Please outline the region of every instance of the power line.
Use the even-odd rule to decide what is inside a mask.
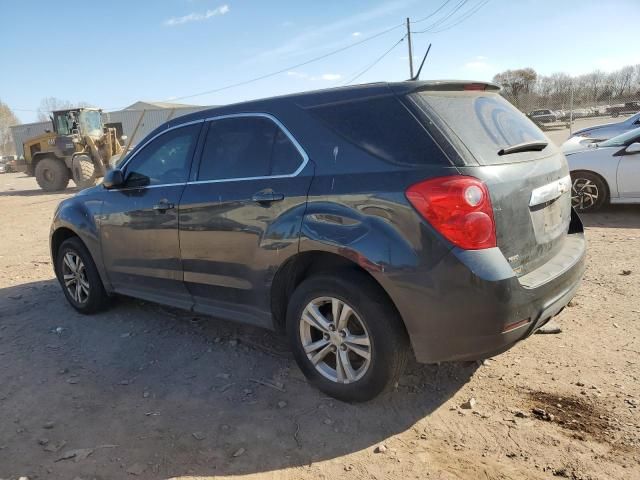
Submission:
[[[422,22],[432,17],[448,4],[451,0],[447,0],[442,4],[433,12],[427,16],[417,20],[410,22],[414,24]]]
[[[472,9],[468,11],[465,15],[461,16],[457,21],[449,25],[437,30],[430,32],[433,33],[439,33],[450,29],[465,21],[465,20],[469,18],[473,15],[491,0],[486,0],[481,2]]]
[[[450,18],[470,0],[461,0],[448,14],[441,18],[424,29],[419,31],[413,32],[419,34],[429,32],[433,28],[441,24],[446,21]]]
[[[395,43],[392,47],[387,50],[379,57],[375,61],[369,65],[364,69],[358,73],[352,78],[347,82],[346,81],[345,86],[350,84],[359,78],[371,69],[385,57],[407,37],[406,33],[402,38]]]
[[[240,86],[246,85],[258,81],[278,75],[286,72],[324,59],[352,48],[379,37],[405,25],[402,23],[386,29],[374,35],[365,38],[359,41],[354,43],[303,62],[269,73],[256,77],[217,88],[197,93],[166,99],[170,101],[182,100],[215,93]],[[434,15],[444,8],[451,0],[445,0],[436,10],[429,15],[412,23],[417,23],[426,20]],[[469,0],[462,0],[463,5]]]
[[[244,85],[284,73],[318,61],[337,54],[352,48],[379,37],[396,29],[405,25],[401,23],[359,41],[332,51],[322,55],[300,63],[266,74],[246,80],[238,82],[214,89],[193,94],[173,98],[170,100],[180,100],[215,93],[232,88]]]

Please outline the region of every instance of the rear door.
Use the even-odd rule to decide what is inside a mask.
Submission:
[[[429,129],[436,129],[452,143],[460,155],[458,166],[460,173],[482,179],[489,188],[496,224],[497,244],[517,275],[522,275],[545,263],[561,249],[567,234],[571,216],[569,171],[565,157],[537,126],[497,93],[480,89],[474,84],[472,90],[444,91],[424,91],[410,95],[410,100],[418,106],[432,122],[424,125]],[[505,154],[501,151],[512,146],[530,142],[548,142],[547,146],[540,151],[532,150]]]
[[[186,286],[195,299],[195,310],[264,326],[271,323],[270,282],[278,267],[290,256],[297,253],[299,232],[313,169],[304,151],[283,125],[273,117],[263,114],[242,114],[213,119],[209,123],[198,171],[195,178],[186,188],[180,206],[180,245]]]
[[[158,302],[188,308],[192,305],[191,297],[184,285],[179,245],[178,226],[178,206],[189,175],[191,164],[202,122],[176,128],[162,133],[140,149],[124,167],[126,181],[123,187],[104,191],[100,230],[103,258],[110,281],[118,292]]]

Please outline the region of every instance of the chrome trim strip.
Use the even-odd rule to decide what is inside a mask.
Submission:
[[[571,191],[571,181],[570,174],[562,178],[535,189],[531,193],[529,205],[531,207],[545,203],[555,199],[559,197],[563,194]]]
[[[177,128],[201,122],[223,120],[221,119],[256,117],[267,118],[274,122],[285,134],[295,147],[303,159],[299,167],[291,174],[274,175],[268,176],[245,177],[210,180],[201,180],[179,183],[154,185],[143,187],[128,187],[120,189],[112,189],[107,191],[118,191],[145,188],[153,188],[170,186],[200,184],[231,182],[250,180],[289,178],[295,177],[300,174],[309,162],[309,156],[289,130],[274,116],[267,113],[256,112],[252,113],[242,113],[221,115],[193,121],[171,127],[157,134],[146,142],[120,167],[121,171],[135,156],[141,150],[149,143],[161,135]]]

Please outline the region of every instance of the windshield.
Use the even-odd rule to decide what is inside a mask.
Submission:
[[[598,143],[598,147],[611,147],[626,146],[630,144],[635,142],[640,141],[640,128],[636,128],[614,137],[608,140]]]
[[[507,147],[530,142],[548,142],[547,138],[535,124],[499,94],[486,92],[461,92],[457,91],[439,92],[430,91],[411,95],[418,103],[431,108],[461,140],[474,155],[480,164],[487,165],[531,160],[535,156],[545,155],[538,152],[526,152],[500,157],[497,152]]]
[[[80,112],[80,122],[81,132],[86,135],[93,137],[99,137],[103,134],[102,129],[101,112],[94,110]]]

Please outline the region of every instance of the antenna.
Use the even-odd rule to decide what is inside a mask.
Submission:
[[[419,68],[416,74],[409,80],[412,81],[416,81],[419,79],[420,75],[421,72],[427,57],[430,51],[432,44],[430,43],[426,52],[423,58]]]

